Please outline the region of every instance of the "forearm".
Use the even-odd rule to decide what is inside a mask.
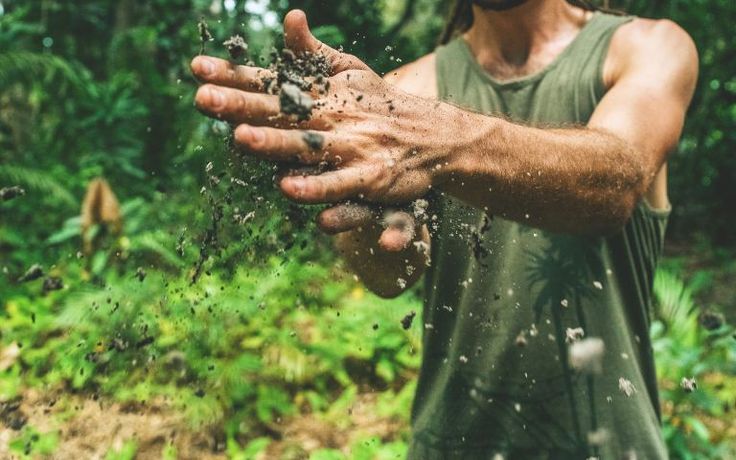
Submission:
[[[383,228],[379,226],[374,226],[366,229],[357,229],[337,235],[335,239],[336,246],[351,270],[355,272],[368,289],[382,297],[395,297],[412,285],[420,278],[428,261],[429,235],[426,227],[422,227],[416,240],[401,251],[390,252],[380,247],[379,242]]]
[[[641,154],[620,138],[610,133],[587,128],[541,129],[517,125],[498,118],[458,110],[455,125],[457,141],[440,171],[438,185],[440,189],[473,205],[509,219],[557,232],[576,233],[608,233],[621,227],[644,192],[653,172]]]

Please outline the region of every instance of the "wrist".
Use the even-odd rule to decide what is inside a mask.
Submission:
[[[498,118],[466,111],[449,104],[443,104],[449,110],[442,120],[440,128],[437,132],[438,136],[438,155],[432,170],[432,185],[441,189],[450,183],[462,183],[471,176],[477,173],[478,165],[487,161],[480,158],[481,155],[487,159],[488,155],[482,153],[493,149],[489,144],[498,136],[498,132],[501,128],[502,120]]]

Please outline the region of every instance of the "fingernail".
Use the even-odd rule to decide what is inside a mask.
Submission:
[[[224,105],[224,95],[218,90],[210,87],[209,91],[210,99],[211,103],[214,108],[218,108]]]
[[[214,73],[215,67],[213,63],[209,59],[205,58],[199,58],[198,63],[200,74],[205,77],[209,76]]]
[[[287,179],[291,182],[292,193],[295,197],[302,197],[304,190],[304,179],[297,177],[291,177]]]
[[[250,138],[253,145],[261,145],[266,139],[266,135],[263,131],[263,130],[256,128],[248,128],[248,131],[250,131]]]

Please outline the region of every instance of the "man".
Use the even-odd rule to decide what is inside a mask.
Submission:
[[[318,175],[287,175],[278,184],[285,195],[299,203],[339,203],[320,215],[320,225],[329,232],[341,231],[336,243],[366,285],[383,296],[395,296],[418,279],[426,264],[420,249],[431,241],[431,265],[426,271],[423,361],[412,415],[413,439],[408,457],[420,459],[559,458],[667,458],[659,427],[659,409],[652,352],[648,334],[653,274],[660,251],[669,208],[666,187],[666,157],[676,146],[697,77],[697,53],[689,36],[674,23],[598,13],[579,0],[459,0],[450,28],[457,36],[430,54],[387,75],[384,81],[355,57],[334,51],[310,35],[304,13],[294,10],[285,18],[285,40],[291,49],[324,54],[332,65],[331,89],[308,122],[292,122],[279,113],[278,97],[262,93],[263,71],[203,56],[193,60],[193,71],[205,84],[197,91],[196,102],[201,111],[235,123],[234,140],[249,152],[271,160],[313,164],[326,161],[333,169]],[[397,205],[427,196],[429,223],[416,232],[368,223],[342,201],[349,199]],[[319,132],[325,140],[320,150],[304,141],[304,130]]]

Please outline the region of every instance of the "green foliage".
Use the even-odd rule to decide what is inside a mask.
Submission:
[[[305,410],[344,414],[357,388],[366,385],[399,389],[401,405],[386,402],[378,407],[388,416],[407,418],[414,385],[406,385],[418,367],[418,337],[401,329],[400,318],[408,307],[417,308],[417,300],[407,297],[401,310],[365,293],[360,287],[335,277],[336,272],[315,264],[286,263],[273,259],[266,269],[239,269],[228,282],[214,275],[192,288],[185,279],[161,284],[162,272],[150,272],[143,282],[128,275],[107,274],[108,289],[81,288],[33,301],[24,296],[12,297],[6,302],[4,345],[21,342],[25,350],[11,372],[22,371],[26,385],[60,387],[107,395],[118,400],[140,403],[162,396],[172,397],[193,428],[223,426],[231,439],[249,439],[261,433],[276,420]],[[360,344],[356,347],[345,347],[346,340]]]
[[[20,458],[25,459],[37,458],[43,456],[47,456],[53,453],[59,441],[59,435],[55,432],[42,433],[30,426],[24,426],[20,432],[21,433],[9,443],[10,450]]]
[[[393,439],[364,436],[339,450],[323,449],[312,452],[312,459],[405,457],[409,415],[419,361],[420,320],[408,332],[400,328],[399,319],[410,309],[421,311],[418,298],[409,294],[393,302],[378,299],[341,274],[342,270],[311,222],[315,210],[292,207],[271,190],[273,170],[230,154],[227,124],[205,120],[191,106],[196,83],[188,72],[189,59],[199,52],[196,21],[205,17],[216,40],[206,44],[206,52],[225,57],[221,42],[234,33],[244,34],[256,61],[281,43],[279,19],[291,7],[305,8],[317,37],[358,56],[383,73],[433,50],[449,2],[442,0],[269,1],[265,12],[242,0],[231,11],[210,0],[51,2],[4,2],[0,20],[0,185],[23,185],[28,195],[0,205],[0,349],[22,344],[20,356],[0,377],[0,402],[21,394],[27,387],[63,389],[133,403],[167,397],[196,430],[215,427],[225,435],[228,456],[247,460],[273,447],[273,427],[290,418],[310,414],[340,429],[351,429],[346,414],[366,391],[377,393],[370,410],[398,425]],[[629,1],[610,2],[639,15],[673,18],[694,36],[701,55],[701,78],[682,142],[671,163],[675,237],[688,239],[698,232],[706,242],[733,243],[731,202],[736,198],[733,125],[736,115],[732,28],[736,9],[729,1]],[[673,269],[658,273],[655,286],[661,318],[651,326],[662,391],[665,437],[674,458],[733,457],[722,422],[736,403],[735,355],[731,326],[707,332],[698,323],[694,299],[710,292],[723,274],[721,268],[696,271],[685,284]],[[246,225],[222,225],[221,242],[204,262],[205,273],[198,284],[190,285],[191,268],[211,216],[208,196],[223,200],[225,185],[199,192],[208,182],[205,166],[209,161],[219,173],[233,161],[239,174],[257,187],[234,192],[235,207],[267,202]],[[108,242],[87,261],[77,255],[81,248],[79,210],[88,180],[101,175],[108,180],[122,205],[123,235]],[[13,453],[25,459],[52,453],[60,436],[25,426],[12,442]],[[19,285],[17,277],[35,262],[64,280],[66,288],[42,297],[40,281]],[[130,440],[107,458],[133,458],[138,446]],[[688,395],[678,386],[683,377],[696,377],[700,388]],[[733,266],[731,251],[718,255],[717,267]],[[160,456],[176,459],[176,449],[167,444]],[[133,275],[139,266],[148,273],[142,282]]]
[[[727,419],[729,408],[733,408],[736,403],[736,343],[734,336],[736,329],[725,324],[714,330],[706,330],[698,321],[699,310],[695,307],[691,288],[671,272],[660,270],[656,276],[654,290],[658,305],[659,320],[652,324],[653,345],[657,360],[658,377],[663,405],[664,434],[671,456],[682,459],[729,458],[736,455],[736,446],[731,442],[728,423],[725,427],[717,421]],[[689,394],[681,385],[682,378],[695,378],[699,388]]]

